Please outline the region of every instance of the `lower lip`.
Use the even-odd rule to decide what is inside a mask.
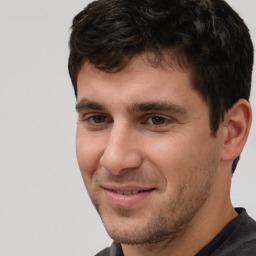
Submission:
[[[151,194],[154,190],[150,190],[134,194],[128,195],[124,195],[118,194],[113,191],[108,189],[104,189],[107,200],[109,201],[111,205],[118,207],[131,207],[136,205],[143,201],[143,200]]]

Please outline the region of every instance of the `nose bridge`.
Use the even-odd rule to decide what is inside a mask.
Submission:
[[[137,168],[141,164],[142,158],[137,140],[137,133],[133,127],[125,122],[119,123],[114,123],[109,134],[108,140],[103,154],[100,160],[100,164],[110,172],[116,175],[118,175],[122,170],[127,169],[132,169]]]

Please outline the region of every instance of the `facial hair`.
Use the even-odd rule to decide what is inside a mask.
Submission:
[[[191,221],[206,202],[213,184],[214,177],[213,172],[210,172],[202,178],[202,182],[198,183],[190,179],[181,180],[175,196],[171,195],[161,203],[160,207],[156,206],[147,222],[136,226],[135,230],[133,226],[130,229],[128,222],[126,222],[133,214],[133,209],[121,208],[115,209],[117,214],[122,217],[122,226],[127,227],[121,229],[113,220],[109,220],[99,202],[95,198],[91,197],[93,203],[101,218],[110,237],[115,241],[122,244],[135,245],[146,245],[158,243],[166,240],[171,241],[185,233]],[[121,184],[127,182],[127,183],[136,181],[138,183],[147,184],[151,184],[155,179],[154,175],[149,176],[142,172],[135,172],[138,174],[134,175],[131,171],[121,177],[112,176],[110,173],[104,175],[99,178],[98,182],[112,181]],[[190,183],[194,184],[192,191]],[[202,169],[200,173],[204,173]]]

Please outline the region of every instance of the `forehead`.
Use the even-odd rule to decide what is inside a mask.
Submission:
[[[132,80],[131,74],[135,75],[139,73],[141,78],[144,79],[150,73],[154,74],[155,77],[158,78],[158,74],[162,72],[173,74],[177,73],[181,73],[186,74],[190,79],[190,72],[188,63],[181,57],[177,57],[174,53],[170,52],[166,52],[163,58],[161,58],[153,53],[147,53],[143,53],[131,59],[128,64],[126,64],[124,68],[119,71],[107,70],[101,70],[95,67],[95,65],[87,61],[83,62],[80,69],[78,73],[78,85],[81,84],[81,76],[86,75],[91,78],[92,75],[99,80],[103,80],[109,78],[113,79],[117,79],[121,77],[129,76],[129,80]]]
[[[98,71],[102,70],[103,73],[115,74],[125,69],[127,71],[131,71],[138,68],[138,63],[143,64],[149,68],[152,68],[168,70],[175,70],[182,71],[190,73],[190,68],[191,64],[185,56],[181,54],[176,53],[173,49],[163,49],[160,53],[149,51],[142,52],[134,56],[127,62],[124,60],[111,69],[102,69],[94,64],[87,60],[83,61],[78,72],[78,77],[81,70],[89,72]]]
[[[154,66],[146,60],[144,56],[139,56],[141,57],[134,58],[125,68],[118,72],[113,73],[109,72],[105,72],[95,68],[93,65],[87,62],[83,63],[79,73],[77,82],[78,101],[84,98],[96,101],[108,101],[112,104],[114,100],[120,103],[125,103],[143,101],[153,102],[154,101],[170,102],[175,104],[194,99],[190,96],[200,97],[199,93],[193,89],[189,71],[167,66]]]

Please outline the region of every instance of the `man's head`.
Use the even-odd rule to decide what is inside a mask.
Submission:
[[[253,48],[247,28],[240,17],[222,0],[162,0],[158,1],[152,0],[100,0],[92,3],[74,18],[70,43],[70,49],[69,70],[76,95],[77,93],[77,76],[83,62],[87,61],[91,63],[97,68],[106,72],[117,72],[123,69],[131,59],[144,52],[148,53],[148,60],[155,66],[163,66],[168,65],[175,66],[190,72],[193,86],[203,97],[209,105],[210,111],[210,121],[213,134],[217,131],[219,124],[223,119],[224,114],[239,98],[249,99],[251,82],[251,76],[253,60]]]
[[[237,158],[247,137],[250,120],[250,110],[248,106],[253,58],[253,48],[247,28],[239,16],[222,0],[138,0],[100,0],[92,3],[74,18],[70,43],[69,71],[78,101],[77,108],[79,115],[77,134],[77,152],[79,165],[88,191],[93,202],[99,212],[110,235],[119,242],[135,244],[154,243],[169,237],[173,238],[186,230],[198,212],[210,213],[217,199],[216,210],[227,208],[228,189],[232,159]]]

